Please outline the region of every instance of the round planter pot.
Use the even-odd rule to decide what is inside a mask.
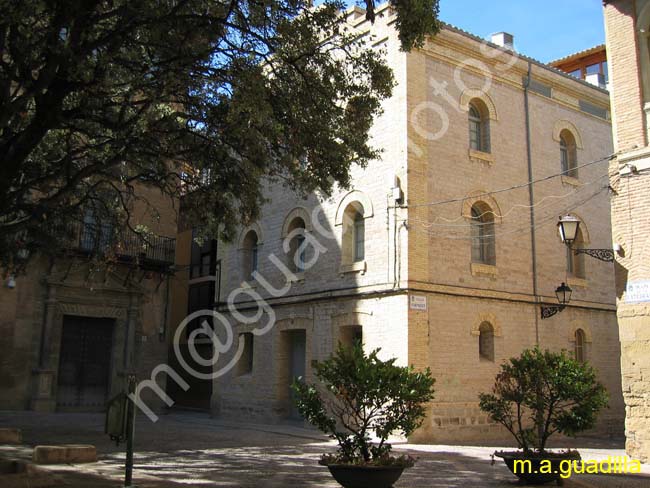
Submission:
[[[579,452],[561,453],[553,453],[524,455],[523,452],[498,452],[494,455],[502,458],[512,473],[516,475],[520,480],[529,484],[542,484],[551,482],[555,482],[559,485],[563,483],[562,472],[562,461],[568,461],[581,460]]]
[[[345,488],[391,488],[395,482],[399,479],[405,467],[385,466],[368,466],[342,465],[338,465],[329,465],[328,468],[336,481]]]

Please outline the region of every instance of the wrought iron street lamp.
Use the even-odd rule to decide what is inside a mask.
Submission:
[[[556,288],[555,292],[559,305],[555,306],[541,306],[541,318],[544,319],[548,318],[562,311],[570,301],[572,293],[572,289],[566,284],[563,281],[560,286]]]
[[[614,262],[614,251],[611,249],[595,249],[573,248],[571,247],[577,236],[580,224],[580,220],[574,216],[568,215],[560,217],[558,224],[559,233],[563,243],[567,245],[569,249],[573,251],[575,255],[581,254],[585,254],[605,262]]]

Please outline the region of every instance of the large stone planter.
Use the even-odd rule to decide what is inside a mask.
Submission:
[[[336,464],[338,465],[328,465],[331,474],[338,483],[345,488],[391,488],[400,477],[405,468],[394,466],[369,466],[347,465]]]
[[[551,482],[555,482],[559,485],[563,484],[562,471],[562,461],[572,461],[581,459],[580,454],[576,451],[561,453],[530,454],[526,455],[520,451],[513,451],[511,452],[496,452],[495,456],[502,458],[512,473],[516,475],[521,481],[530,484],[542,484]],[[550,462],[550,472],[540,472],[545,470]]]
[[[32,459],[34,463],[41,464],[67,464],[92,463],[97,461],[97,455],[95,446],[89,445],[59,445],[57,446],[36,446],[33,451],[33,455]]]

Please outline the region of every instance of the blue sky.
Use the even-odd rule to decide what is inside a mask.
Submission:
[[[604,43],[604,31],[602,7],[602,0],[440,0],[440,19],[484,38],[488,38],[493,33],[501,31],[509,32],[515,36],[515,47],[521,53],[541,61],[546,62]]]

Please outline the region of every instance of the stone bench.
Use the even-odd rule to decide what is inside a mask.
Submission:
[[[22,441],[22,434],[20,429],[12,428],[0,428],[0,444],[20,444]]]
[[[58,445],[56,446],[36,446],[33,451],[33,462],[40,464],[66,464],[89,463],[97,461],[97,455],[95,446],[89,445]]]

